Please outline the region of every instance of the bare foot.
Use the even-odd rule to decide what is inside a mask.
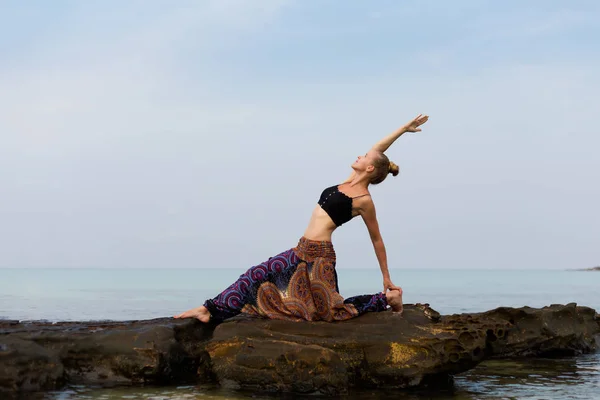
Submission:
[[[201,307],[194,308],[173,317],[177,319],[186,318],[196,318],[202,322],[207,323],[210,319],[210,313],[205,306],[199,306]]]
[[[403,306],[402,295],[400,291],[398,290],[391,290],[387,292],[386,293],[386,299],[388,303],[391,307],[394,312],[401,313],[403,312]]]

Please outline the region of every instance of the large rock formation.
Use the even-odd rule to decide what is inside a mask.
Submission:
[[[16,321],[0,321],[0,395],[54,389],[67,383],[80,384],[139,383],[172,384],[213,382],[232,388],[287,392],[337,394],[354,387],[403,388],[450,381],[452,375],[466,371],[489,357],[575,355],[594,351],[598,347],[594,337],[600,333],[600,320],[593,309],[569,304],[541,308],[499,308],[485,313],[452,315],[436,318],[431,309],[407,305],[403,315],[387,312],[368,314],[350,321],[336,323],[306,322],[299,323],[243,317],[237,317],[217,326],[203,324],[194,320],[161,319],[125,322],[74,323],[20,323]]]

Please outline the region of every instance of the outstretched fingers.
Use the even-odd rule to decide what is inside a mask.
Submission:
[[[417,121],[417,126],[421,125],[428,121],[429,116],[420,114],[415,118],[416,123]]]

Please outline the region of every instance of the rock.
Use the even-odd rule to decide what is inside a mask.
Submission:
[[[508,321],[513,327],[504,341],[492,336],[489,341],[493,349],[494,355],[506,357],[525,356],[545,357],[560,356],[573,356],[595,351],[597,345],[594,339],[599,333],[600,322],[597,318],[595,310],[587,307],[580,307],[573,303],[565,305],[553,305],[539,309],[524,307],[515,309],[503,307],[481,314],[493,319]]]
[[[0,395],[57,389],[67,383],[86,385],[96,384],[141,383],[164,384],[217,383],[228,388],[272,392],[310,393],[333,395],[345,393],[352,388],[404,388],[451,382],[452,375],[469,370],[487,358],[506,357],[575,355],[593,351],[598,347],[594,337],[600,332],[600,323],[594,310],[573,304],[552,306],[541,308],[500,308],[483,313],[441,316],[426,305],[406,305],[403,315],[387,312],[368,314],[352,320],[338,323],[314,322],[291,322],[238,316],[219,325],[203,324],[195,320],[157,319],[145,321],[66,323],[0,321]]]
[[[596,266],[596,267],[580,269],[576,269],[576,271],[600,271],[600,266]]]
[[[11,392],[26,392],[53,389],[65,382],[64,375],[64,368],[57,354],[32,341],[9,336],[1,338],[0,353],[0,395],[2,391]]]
[[[236,381],[242,388],[272,391],[300,391],[290,383],[302,382],[302,392],[343,393],[350,387],[378,387],[403,388],[419,385],[440,375],[447,377],[448,372],[456,373],[468,370],[483,360],[486,355],[486,334],[488,330],[504,332],[509,328],[508,322],[475,317],[463,321],[455,320],[452,325],[431,322],[420,308],[406,306],[403,316],[389,312],[370,314],[339,324],[321,322],[307,323],[293,323],[282,321],[239,318],[234,322],[221,324],[215,330],[207,349],[211,357],[214,372],[218,380]],[[310,352],[311,357],[297,357],[301,350]],[[340,362],[345,377],[340,379]],[[301,373],[306,376],[294,376]]]
[[[21,392],[58,389],[66,382],[77,384],[125,384],[150,382],[160,384],[202,381],[209,371],[209,360],[206,352],[194,347],[208,338],[202,335],[206,329],[194,327],[189,321],[173,324],[170,318],[145,321],[85,323],[50,323],[0,324],[0,346],[9,350],[0,352],[0,390]]]

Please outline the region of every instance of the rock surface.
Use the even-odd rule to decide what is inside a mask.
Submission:
[[[472,368],[485,359],[493,357],[504,357],[576,355],[595,351],[597,347],[595,336],[600,333],[600,320],[592,308],[568,304],[540,308],[500,308],[483,313],[443,316],[435,323],[422,308],[406,304],[403,315],[387,312],[368,314],[349,321],[336,323],[300,323],[244,317],[240,316],[216,326],[192,320],[158,319],[141,321],[111,322],[59,323],[0,321],[0,395],[57,389],[66,384],[128,384],[143,383],[164,384],[217,383],[225,387],[275,392],[338,394],[354,387],[402,388],[451,382],[451,376]]]

